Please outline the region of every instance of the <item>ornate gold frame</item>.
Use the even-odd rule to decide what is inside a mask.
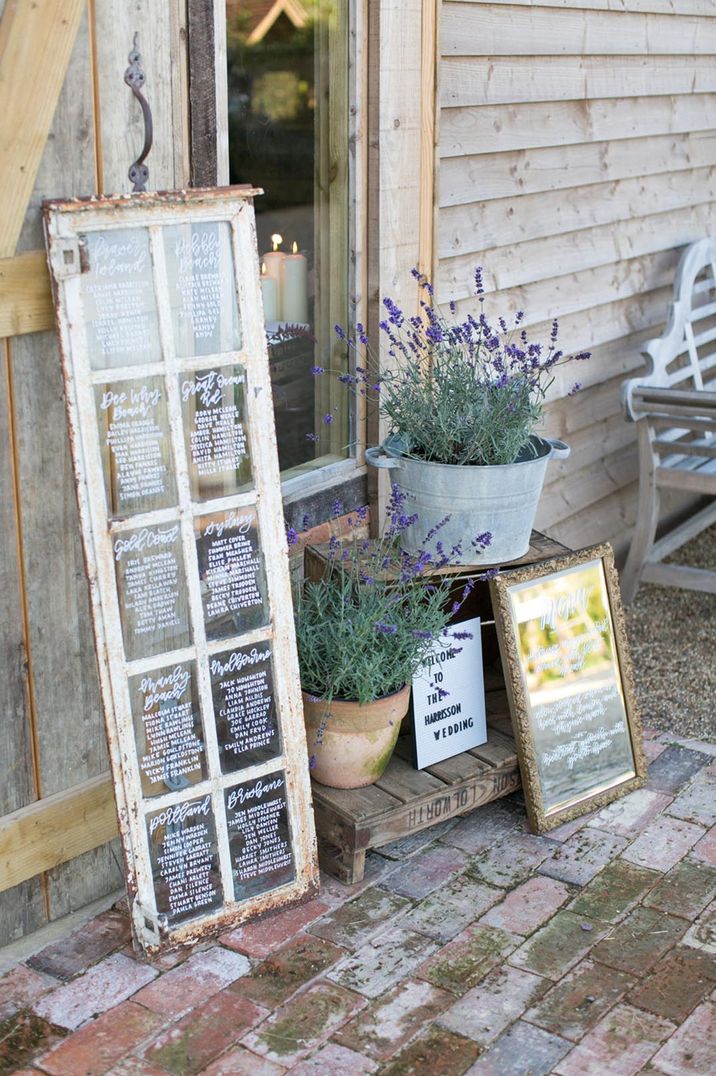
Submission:
[[[544,833],[589,811],[599,809],[625,794],[644,785],[646,781],[646,764],[642,746],[641,722],[636,702],[631,661],[629,657],[618,576],[611,547],[607,544],[600,544],[568,555],[502,573],[489,581],[497,632],[530,826],[534,832]],[[508,592],[511,587],[532,580],[536,581],[553,573],[585,564],[594,560],[601,560],[612,619],[617,670],[622,686],[634,765],[634,775],[594,795],[586,795],[576,803],[547,814],[544,807],[517,641],[512,625],[512,617]]]

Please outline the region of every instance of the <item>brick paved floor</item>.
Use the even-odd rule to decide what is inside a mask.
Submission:
[[[0,1072],[62,1076],[223,1074],[325,1076],[460,1076],[464,1073],[506,1076],[631,1076],[640,1072],[673,1076],[716,1074],[716,770],[713,745],[647,733],[651,765],[649,786],[542,839],[529,835],[519,794],[369,855],[365,882],[350,888],[324,877],[320,896],[311,903],[224,934],[218,939],[148,964],[134,957],[122,908],[109,911],[0,977]]]

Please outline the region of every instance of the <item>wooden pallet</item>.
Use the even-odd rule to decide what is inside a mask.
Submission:
[[[488,743],[420,771],[414,769],[410,757],[410,737],[401,737],[395,752],[382,778],[376,784],[363,789],[338,790],[312,783],[320,863],[323,870],[347,884],[360,881],[363,876],[367,850],[430,827],[439,821],[465,814],[482,805],[518,789],[521,784],[514,741],[508,733],[509,717],[492,711],[488,717]],[[496,693],[505,705],[503,691]]]
[[[366,851],[425,829],[437,822],[464,814],[520,788],[521,782],[494,626],[490,627],[491,604],[487,584],[477,584],[462,615],[482,616],[488,743],[420,771],[413,768],[410,736],[401,736],[393,756],[381,780],[369,787],[355,790],[337,790],[312,782],[320,866],[329,874],[350,885],[363,879]],[[527,555],[503,567],[512,568],[562,555],[567,548],[535,531]],[[320,578],[327,566],[327,547],[308,547],[306,551],[306,573],[309,578]],[[452,571],[457,575],[456,585],[461,586],[460,577],[476,572],[466,567]]]

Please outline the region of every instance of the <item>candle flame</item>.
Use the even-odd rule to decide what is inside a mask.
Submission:
[[[267,267],[265,262],[263,262],[261,268],[261,275],[266,275],[267,273]]]
[[[298,253],[298,247],[297,242],[294,241],[292,249],[294,255]]]
[[[283,241],[283,236],[277,233],[273,233],[271,237],[273,251],[276,252]]]

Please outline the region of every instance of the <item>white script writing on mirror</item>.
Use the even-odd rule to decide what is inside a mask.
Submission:
[[[264,783],[261,778],[251,787],[241,787],[231,790],[227,798],[227,807],[230,811],[238,804],[243,804],[262,797],[272,791],[282,788],[284,784],[283,778],[276,778]]]
[[[191,379],[187,379],[182,382],[181,389],[182,401],[187,402],[192,396],[197,396],[204,407],[212,407],[221,401],[224,389],[245,384],[245,374],[224,375],[217,370],[211,370],[206,373]]]
[[[211,806],[211,796],[207,794],[203,801],[192,801],[174,805],[155,815],[150,819],[149,828],[151,835],[160,826],[183,824],[188,819],[203,815],[209,815]]]
[[[119,538],[115,540],[114,547],[115,560],[119,562],[126,553],[134,553],[141,552],[146,549],[162,546],[171,545],[176,542],[179,532],[179,525],[178,523],[164,530],[145,528],[133,533],[128,539]]]
[[[268,660],[271,655],[271,650],[259,651],[255,648],[249,653],[239,651],[232,653],[227,662],[222,662],[217,659],[212,659],[210,667],[212,676],[220,676],[240,670],[248,665],[253,665]]]

